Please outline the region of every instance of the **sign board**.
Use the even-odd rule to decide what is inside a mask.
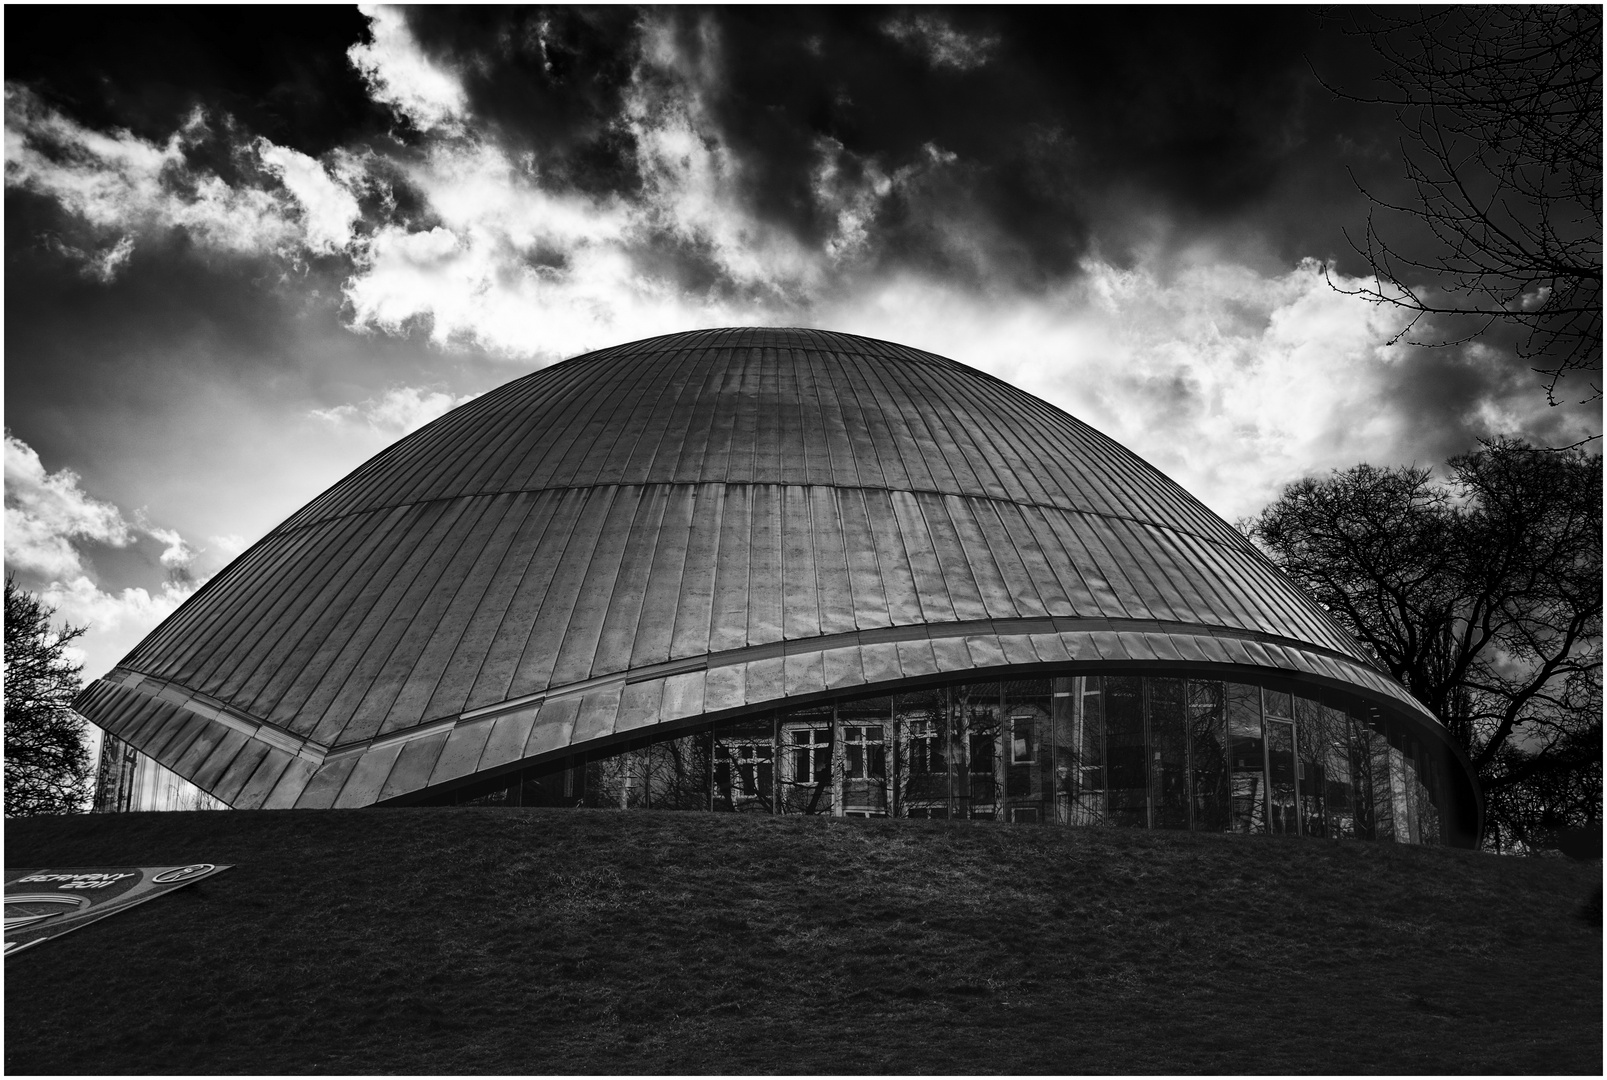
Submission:
[[[152,898],[225,870],[229,866],[202,863],[178,866],[5,869],[4,955],[8,958],[29,947],[127,909]]]

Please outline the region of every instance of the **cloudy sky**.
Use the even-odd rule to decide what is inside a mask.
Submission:
[[[1295,477],[1361,462],[1433,464],[1498,432],[1559,444],[1600,430],[1600,404],[1548,407],[1540,379],[1497,338],[1432,353],[1392,344],[1401,316],[1338,292],[1364,270],[1347,243],[1367,221],[1357,180],[1386,195],[1400,191],[1399,134],[1389,110],[1336,99],[1313,75],[1362,94],[1375,90],[1376,61],[1343,8],[1331,22],[1303,9],[442,9],[86,9],[12,6],[6,10],[5,555],[7,570],[91,633],[82,640],[87,677],[100,676],[193,589],[278,522],[389,442],[469,397],[566,356],[654,334],[715,325],[806,325],[886,338],[958,359],[1044,397],[1134,449],[1231,520],[1253,513]]]

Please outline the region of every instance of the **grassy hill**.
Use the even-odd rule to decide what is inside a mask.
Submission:
[[[870,821],[547,810],[421,809],[88,816],[7,823],[6,866],[233,863],[233,869],[6,961],[5,1064],[7,1073],[684,1073],[1031,1073],[1172,1072],[1599,1073],[1602,1066],[1601,930],[1576,914],[1600,886],[1600,865],[1363,843],[911,821]]]

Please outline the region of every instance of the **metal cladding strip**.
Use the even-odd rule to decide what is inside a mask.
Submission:
[[[697,489],[690,485],[675,484],[658,487],[665,493],[665,504],[654,546],[652,562],[641,602],[642,610],[668,614],[637,622],[626,667],[640,667],[669,660],[674,617],[681,584],[685,577],[688,548],[697,501]]]
[[[244,794],[250,780],[270,754],[278,754],[288,762],[289,757],[257,740],[247,739],[245,744],[211,790],[214,796],[232,807]]]
[[[1067,561],[1067,548],[1051,519],[1060,520],[1069,528],[1069,519],[1059,512],[1036,507],[1011,507],[1008,516],[998,502],[963,498],[963,502],[983,530],[986,544],[974,550],[979,561],[983,552],[990,551],[995,564],[1010,583],[1005,594],[1021,615],[1047,614],[1068,616],[1083,613],[1091,614],[1099,609],[1092,592],[1079,568]],[[1002,523],[1007,516],[1020,521],[1021,529],[985,527],[984,522]]]
[[[413,722],[418,717],[456,711],[462,706],[461,696],[453,707],[431,708],[444,691],[452,662],[482,615],[499,615],[503,609],[492,597],[492,589],[499,580],[506,580],[503,574],[513,553],[519,550],[519,538],[540,531],[525,528],[539,498],[528,492],[514,495],[506,510],[458,586],[452,592],[449,603],[401,683],[377,729],[382,734]],[[537,540],[531,537],[529,551]]]
[[[815,536],[811,514],[810,491],[806,488],[790,485],[779,491],[781,524],[779,537],[782,565],[780,576],[782,588],[782,637],[789,640],[817,637],[821,635],[820,587],[819,574],[816,567]]]
[[[203,647],[210,652],[206,677],[188,685],[254,714],[265,714],[300,663],[305,663],[343,609],[341,593],[372,572],[376,552],[388,550],[404,540],[406,512],[399,508],[383,514],[344,519],[319,525],[290,537],[271,537],[248,553],[297,568],[285,579],[263,572],[260,593],[245,593],[220,606],[208,621],[222,625],[239,640],[206,641]],[[319,541],[304,568],[295,558],[302,534]],[[204,636],[206,624],[197,620],[197,631]]]
[[[202,717],[290,754],[316,761],[322,760],[328,748],[290,734],[264,721],[239,713],[206,696],[149,676],[119,668],[94,683],[92,687],[109,688],[113,693],[113,700],[129,701],[135,694],[150,700],[171,702],[185,712]]]
[[[317,742],[335,743],[369,735],[378,729],[381,717],[372,713],[357,720],[355,714],[365,701],[377,697],[388,707],[417,660],[416,647],[408,648],[408,642],[431,633],[440,615],[431,609],[455,595],[469,566],[457,566],[449,588],[440,588],[441,576],[452,564],[466,542],[477,548],[494,527],[495,519],[475,543],[475,526],[489,514],[501,509],[497,496],[489,499],[464,500],[460,512],[442,515],[449,522],[436,543],[421,545],[412,564],[417,572],[402,575],[406,582],[392,594],[395,602],[388,608],[383,598],[375,611],[384,621],[373,620],[362,629],[348,668],[338,674],[332,670],[308,705],[322,717],[310,735]],[[406,649],[399,663],[395,662],[398,651]]]
[[[327,741],[347,741],[379,732],[402,692],[414,683],[425,651],[447,626],[460,632],[473,608],[457,603],[460,595],[483,595],[483,587],[472,578],[476,571],[489,575],[482,557],[489,544],[505,544],[512,534],[506,523],[510,517],[522,523],[524,516],[515,496],[500,495],[478,500],[483,510],[479,515],[464,514],[465,519],[485,526],[471,531],[465,528],[456,539],[439,550],[430,573],[421,574],[413,595],[398,606],[408,618],[405,627],[389,635],[388,647],[379,644],[370,648],[367,677],[350,679],[323,722],[337,730]],[[417,716],[429,692],[415,692],[413,706],[402,715]],[[448,611],[455,616],[448,624]]]
[[[537,618],[558,560],[577,524],[589,493],[580,489],[538,496],[539,504],[527,519],[537,524],[528,535],[541,538],[527,544],[523,539],[516,541],[504,562],[509,573],[497,575],[486,595],[490,602],[477,609],[423,716],[450,714],[484,702],[504,699],[529,633]],[[404,718],[394,716],[386,724],[387,731],[405,727]],[[405,722],[418,722],[416,715]]]
[[[985,511],[1004,522],[1017,523],[1005,536],[1043,598],[1048,613],[1057,616],[1121,616],[1124,612],[1114,588],[1107,582],[1092,557],[1082,535],[1088,530],[1080,524],[1080,515],[1047,507],[994,504]]]

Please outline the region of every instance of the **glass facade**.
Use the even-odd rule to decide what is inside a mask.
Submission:
[[[174,811],[179,810],[226,810],[229,806],[109,733],[103,735],[92,812]]]
[[[1359,702],[1343,704],[1249,683],[1178,676],[1110,674],[976,682],[778,710],[569,757],[430,798],[429,803],[711,810],[715,812],[925,818],[973,818],[1008,822],[1296,835],[1444,844],[1445,778],[1423,742]]]

